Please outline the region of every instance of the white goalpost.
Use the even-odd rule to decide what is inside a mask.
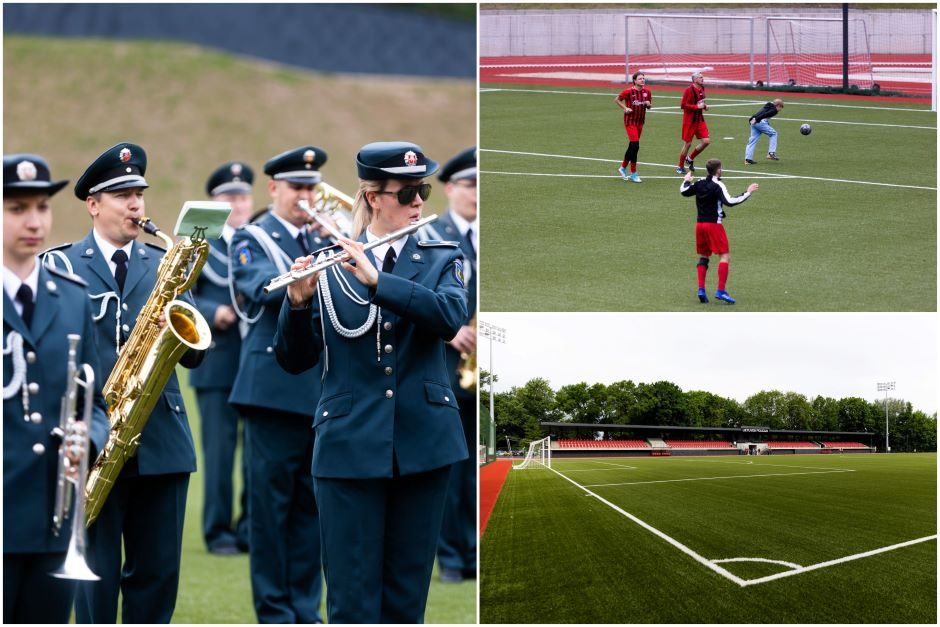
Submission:
[[[551,459],[550,436],[545,438],[531,442],[525,458],[521,464],[513,466],[514,469],[525,469],[535,467],[551,468]]]

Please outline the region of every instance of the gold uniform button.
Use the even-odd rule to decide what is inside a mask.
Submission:
[[[385,367],[384,371],[386,375],[391,375],[393,371],[392,367]]]
[[[30,351],[26,353],[26,359],[27,363],[32,364],[36,362],[37,358],[36,352]]]
[[[384,351],[387,353],[391,353],[393,349],[392,345],[387,345],[384,347]]]
[[[45,446],[41,443],[37,443],[33,445],[32,450],[37,456],[44,454],[45,450]]]
[[[394,396],[394,392],[393,391],[389,389],[390,390],[386,390],[385,394],[386,398],[390,399]]]

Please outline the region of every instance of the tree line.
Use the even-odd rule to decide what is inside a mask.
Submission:
[[[644,425],[714,427],[762,426],[770,429],[868,432],[874,434],[874,443],[883,450],[885,429],[885,401],[850,397],[838,399],[822,396],[810,398],[802,394],[775,390],[759,391],[741,402],[704,391],[684,391],[673,382],[636,383],[630,380],[614,382],[608,385],[581,383],[566,385],[554,391],[546,379],[534,377],[523,386],[495,394],[496,446],[505,449],[507,436],[515,450],[544,435],[538,424],[545,421],[596,424],[601,432],[603,425]],[[930,415],[913,408],[911,403],[902,399],[888,398],[887,405],[890,450],[897,452],[936,451],[936,414]],[[481,434],[488,438],[489,390],[484,387],[481,394]],[[480,382],[487,382],[490,374],[481,369]],[[607,431],[605,437],[611,437],[612,431]]]

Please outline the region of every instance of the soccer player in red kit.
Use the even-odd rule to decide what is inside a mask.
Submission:
[[[707,177],[692,184],[693,173],[687,173],[680,187],[680,193],[684,196],[695,196],[698,214],[696,228],[696,251],[700,258],[697,265],[698,283],[698,297],[701,303],[709,303],[705,288],[705,281],[710,255],[719,254],[717,299],[733,305],[736,301],[725,291],[730,262],[729,246],[723,223],[725,216],[724,207],[740,204],[749,198],[759,187],[757,183],[749,185],[746,192],[739,196],[732,197],[721,179],[721,162],[717,159],[711,159],[706,163]]]
[[[633,86],[622,91],[615,100],[617,104],[624,112],[624,124],[629,143],[619,171],[623,179],[638,183],[642,182],[636,171],[640,137],[642,133],[645,120],[646,110],[651,107],[651,91],[645,87],[645,75],[638,71],[632,76]],[[629,164],[631,173],[628,178],[626,169]]]
[[[704,118],[704,111],[708,109],[705,102],[704,77],[701,72],[695,72],[692,76],[692,84],[685,89],[681,102],[681,107],[683,111],[682,134],[683,144],[676,173],[685,174],[685,167],[694,172],[694,160],[710,143],[708,128]],[[687,157],[693,137],[698,137],[701,141]]]

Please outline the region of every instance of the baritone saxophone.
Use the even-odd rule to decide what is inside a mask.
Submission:
[[[142,431],[168,380],[183,354],[189,349],[206,350],[212,338],[209,324],[195,307],[176,298],[191,287],[209,256],[209,244],[198,230],[177,242],[159,230],[147,217],[136,220],[145,231],[162,239],[168,248],[158,268],[155,286],[138,316],[133,331],[121,349],[117,360],[102,390],[108,406],[110,429],[107,442],[90,471],[85,488],[85,527],[94,523],[124,465],[138,451]],[[165,317],[165,325],[161,327],[159,322],[161,315]]]

